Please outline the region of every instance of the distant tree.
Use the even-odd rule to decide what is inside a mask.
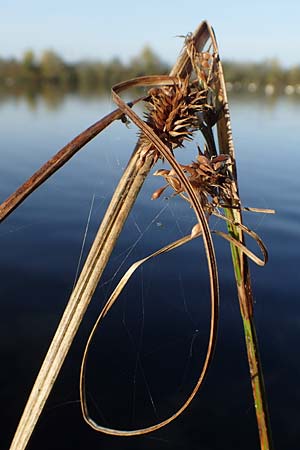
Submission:
[[[159,57],[149,46],[145,46],[137,57],[133,58],[130,63],[131,69],[136,75],[147,75],[162,74],[168,72],[169,68]]]
[[[36,81],[39,76],[39,68],[35,58],[34,52],[31,50],[27,50],[24,54],[21,63],[21,71],[20,75],[23,79],[27,80]]]
[[[24,54],[22,60],[22,64],[23,68],[29,71],[30,71],[36,68],[36,64],[34,52],[31,50],[27,50]]]
[[[295,85],[300,84],[300,65],[298,65],[291,68],[291,69],[287,71],[286,78],[286,84]]]
[[[13,85],[18,81],[19,81],[21,73],[21,65],[16,59],[12,58],[7,60],[1,59],[0,62],[0,78],[4,83],[5,85],[9,87]]]
[[[81,90],[88,91],[93,90],[98,87],[97,86],[99,82],[98,72],[97,70],[97,66],[95,63],[89,62],[80,62],[80,63],[76,65],[76,76],[78,80],[78,84]]]
[[[103,79],[105,87],[109,88],[115,84],[123,80],[125,80],[125,77],[126,69],[120,59],[120,58],[116,57],[107,63],[104,71],[104,75]]]
[[[47,50],[43,52],[41,59],[40,66],[41,76],[45,79],[49,81],[59,82],[65,75],[66,67],[61,57],[51,50]]]
[[[265,67],[265,84],[271,84],[275,86],[278,86],[284,83],[284,71],[281,66],[278,60],[276,59],[271,59],[269,60],[268,60],[264,63]]]

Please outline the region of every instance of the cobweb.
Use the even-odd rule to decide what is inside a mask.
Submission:
[[[91,416],[98,423],[112,428],[129,429],[146,427],[170,415],[180,407],[190,392],[201,370],[206,351],[209,329],[209,281],[202,242],[200,238],[185,246],[148,262],[137,271],[96,333],[88,360],[87,373],[87,392]],[[116,285],[130,265],[161,247],[189,233],[195,223],[195,217],[187,203],[166,191],[166,197],[155,202],[150,201],[151,194],[158,186],[158,180],[149,176],[129,217],[96,292],[89,318],[93,322]],[[86,253],[87,242],[91,242],[94,229],[95,208],[99,213],[99,199],[94,191],[91,197],[75,276],[76,281]],[[126,156],[122,157],[118,154],[107,158],[111,167],[124,168]],[[212,219],[212,227],[217,228],[226,226],[220,219]]]
[[[147,426],[171,414],[179,407],[190,392],[200,372],[205,355],[209,328],[209,284],[202,242],[199,238],[193,243],[150,261],[140,268],[130,281],[118,301],[97,331],[95,339],[91,347],[87,370],[87,386],[89,406],[95,421],[114,428],[128,429]],[[132,263],[164,245],[189,233],[195,222],[192,210],[180,199],[170,197],[158,202],[151,202],[147,199],[149,206],[145,206],[144,197],[149,197],[149,186],[145,186],[138,201],[129,217],[95,296],[93,307],[94,314],[100,308],[124,273]],[[84,231],[75,280],[79,273],[95,205],[95,194],[93,194]]]

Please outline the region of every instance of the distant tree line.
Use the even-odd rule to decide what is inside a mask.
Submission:
[[[44,51],[40,58],[36,57],[32,50],[26,51],[21,60],[0,58],[0,91],[19,91],[31,89],[38,90],[46,85],[50,85],[68,91],[102,91],[108,89],[117,82],[141,75],[154,74],[167,74],[170,67],[158,57],[149,47],[145,47],[138,55],[126,64],[118,58],[114,58],[107,62],[100,61],[82,61],[75,63],[67,63],[56,53],[50,50]],[[246,63],[224,62],[225,80],[236,90],[248,89],[254,91],[263,88],[267,85],[272,85],[278,92],[288,86],[294,86],[296,92],[300,93],[300,65],[290,68],[283,68],[276,59],[259,63]]]
[[[86,90],[91,91],[108,89],[113,85],[123,80],[142,75],[149,74],[164,74],[168,73],[169,67],[148,47],[144,47],[138,56],[132,59],[128,64],[124,64],[119,58],[114,58],[107,62],[95,61],[82,61],[75,63],[66,63],[56,52],[49,50],[45,51],[38,60],[32,50],[26,52],[21,60],[0,58],[0,87],[8,89],[33,87],[38,88],[46,84],[69,90]]]
[[[263,89],[267,86],[273,86],[275,91],[276,92],[280,92],[287,87],[293,87],[298,94],[300,91],[300,63],[299,65],[287,68],[283,67],[275,58],[258,63],[245,63],[231,62],[227,61],[223,63],[225,76],[226,81],[232,84],[237,89],[246,89],[252,91]]]

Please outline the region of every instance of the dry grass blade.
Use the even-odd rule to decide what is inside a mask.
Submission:
[[[123,114],[119,108],[110,113],[89,127],[74,138],[40,168],[0,205],[0,223],[15,209],[35,190],[66,163],[85,145],[101,132],[115,120],[117,120],[121,118]],[[140,98],[129,104],[132,106],[142,100],[144,98]]]
[[[268,259],[268,253],[266,248],[262,240],[258,235],[258,234],[251,230],[243,224],[241,223],[234,222],[230,219],[216,212],[212,213],[217,217],[218,217],[225,221],[231,225],[236,227],[244,232],[254,239],[258,245],[263,255],[263,260],[257,257],[249,250],[247,248],[242,242],[238,241],[232,236],[228,235],[224,235],[224,233],[219,232],[215,232],[230,242],[236,247],[239,247],[243,252],[245,254],[254,262],[259,266],[263,266],[267,263]]]
[[[273,209],[260,208],[248,207],[244,207],[243,210],[253,212],[268,214],[275,214],[276,211]]]
[[[263,259],[262,259],[258,257],[243,244],[232,236],[226,233],[216,230],[212,230],[212,233],[214,233],[218,235],[226,240],[232,245],[236,248],[240,250],[243,254],[247,256],[254,262],[258,265],[260,266],[264,266],[267,262],[268,258],[266,249],[264,245],[261,240],[257,241],[261,244],[260,247],[263,253]]]
[[[205,361],[194,388],[181,407],[169,417],[153,425],[139,429],[127,430],[122,430],[100,425],[93,420],[89,413],[86,391],[86,367],[90,347],[96,331],[101,324],[103,320],[117,300],[124,288],[135,271],[143,264],[151,259],[163,254],[171,251],[202,235],[199,222],[193,229],[191,234],[180,239],[162,248],[148,256],[136,262],[129,268],[121,279],[100,313],[93,327],[86,344],[81,366],[80,379],[80,394],[82,413],[85,420],[94,430],[107,434],[119,436],[132,436],[146,434],[157,430],[165,426],[177,418],[182,412],[188,408],[203,383],[208,367]],[[242,229],[245,232],[256,240],[263,254],[263,259],[259,258],[255,255],[244,245],[229,235],[217,230],[210,231],[222,237],[240,249],[257,264],[262,266],[266,264],[267,260],[267,252],[263,243],[257,234],[244,225],[238,224]],[[211,325],[210,336],[216,336],[217,332],[217,321],[211,321]],[[218,213],[213,213],[218,217],[226,221],[230,220]],[[213,317],[215,305],[211,303],[211,314]],[[208,351],[206,357],[207,361],[212,356]]]
[[[29,440],[70,347],[96,287],[109,258],[116,241],[139,191],[154,161],[151,155],[144,158],[142,163],[140,159],[141,145],[139,142],[122,177],[103,220],[74,290],[70,298],[33,387],[9,450],[24,450]],[[191,64],[185,50],[178,60],[170,75],[183,77],[190,71]],[[204,22],[198,29],[195,38],[200,46],[205,44],[208,37],[207,26]],[[122,103],[122,115],[125,110]]]
[[[99,425],[90,417],[87,401],[85,382],[86,366],[89,349],[93,339],[94,335],[102,320],[107,314],[118,298],[127,283],[137,268],[152,258],[171,251],[178,247],[183,245],[195,238],[196,236],[188,235],[160,249],[154,253],[134,263],[126,272],[118,284],[105,305],[96,321],[90,334],[84,351],[84,355],[82,361],[80,377],[80,392],[81,406],[84,419],[94,430],[107,434],[119,436],[132,436],[146,434],[157,430],[165,426],[177,418],[182,412],[188,408],[203,383],[207,371],[208,363],[211,358],[211,353],[207,351],[207,355],[197,381],[191,393],[179,409],[169,417],[153,425],[144,428],[132,430],[120,430]],[[211,321],[210,335],[215,337],[217,333],[217,320]],[[211,314],[213,317],[216,306],[213,302],[211,305]]]

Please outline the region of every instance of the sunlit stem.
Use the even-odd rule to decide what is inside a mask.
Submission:
[[[259,353],[259,346],[255,326],[253,314],[253,297],[247,259],[237,247],[231,244],[231,251],[234,270],[238,293],[241,314],[243,323],[246,347],[253,394],[254,404],[259,433],[260,445],[261,450],[271,450],[273,447],[270,421],[263,374],[262,366]],[[243,237],[239,228],[229,223],[227,223],[229,233],[234,237],[242,241]],[[231,209],[226,209],[224,214],[233,221],[237,221],[239,212]]]

